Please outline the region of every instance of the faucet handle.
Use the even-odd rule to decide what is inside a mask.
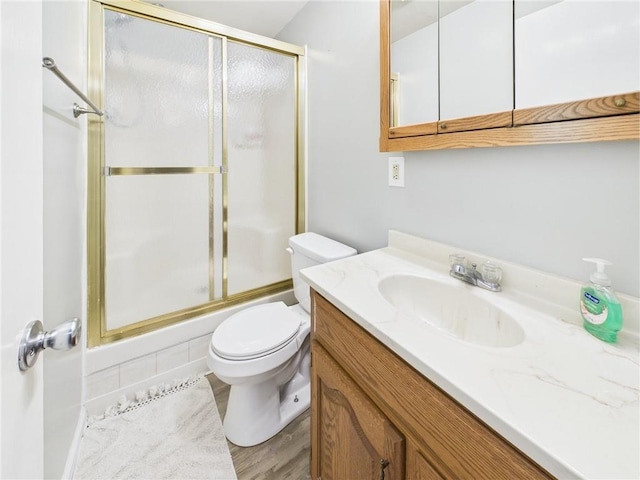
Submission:
[[[449,255],[449,263],[451,267],[455,266],[456,265],[466,266],[466,259],[464,255],[456,253]]]
[[[499,285],[502,277],[502,269],[490,262],[486,262],[482,267],[482,272],[483,280],[487,283],[493,284],[495,285]]]

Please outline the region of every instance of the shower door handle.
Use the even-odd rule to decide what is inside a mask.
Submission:
[[[228,174],[228,165],[211,165],[213,166],[189,167],[125,167],[105,166],[102,171],[104,176],[129,175],[161,175],[166,174],[170,175],[181,174]]]
[[[21,339],[18,352],[18,363],[20,371],[25,371],[32,367],[36,362],[40,352],[48,347],[57,350],[69,350],[79,343],[81,331],[81,322],[77,317],[71,320],[59,325],[49,332],[45,332],[41,320],[36,320],[31,322],[26,326]]]

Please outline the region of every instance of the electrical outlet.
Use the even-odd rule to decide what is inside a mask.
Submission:
[[[399,169],[399,165],[396,163],[395,162],[392,166],[392,179],[397,182],[399,179],[399,174],[400,176]]]
[[[389,169],[388,182],[389,186],[400,187],[404,187],[404,157],[389,157],[388,171]]]

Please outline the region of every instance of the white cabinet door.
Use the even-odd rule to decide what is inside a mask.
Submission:
[[[640,3],[636,0],[597,1],[571,0],[537,2],[530,0],[515,0],[515,105],[517,109],[567,102],[640,90]]]
[[[452,0],[440,0],[439,40],[440,56],[440,120],[444,120],[513,110],[513,6],[511,0],[476,0],[471,2]]]
[[[31,321],[43,317],[43,240],[42,93],[42,5],[40,1],[0,1],[0,290],[0,343],[1,347],[0,418],[0,478],[43,478],[43,358],[42,354],[35,366],[26,373],[19,372],[17,358],[18,344],[24,327]]]

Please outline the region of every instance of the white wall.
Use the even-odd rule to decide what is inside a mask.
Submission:
[[[278,38],[293,43],[308,45],[309,108],[308,169],[308,228],[366,251],[386,245],[387,230],[396,229],[579,280],[587,279],[590,268],[581,261],[582,256],[600,256],[615,262],[610,271],[616,290],[639,296],[640,178],[638,141],[604,143],[490,148],[405,153],[406,163],[405,188],[387,187],[387,156],[378,152],[379,96],[378,1],[311,1],[280,34]]]
[[[85,116],[75,120],[71,110],[74,102],[85,104],[52,73],[42,69],[43,80],[44,244],[44,327],[46,331],[74,317],[81,318],[83,328],[86,332],[83,257],[84,253],[86,225],[85,216]],[[82,394],[82,347],[78,346],[72,350],[63,352],[47,350],[44,354],[44,478],[62,478],[69,455],[72,463],[84,415],[81,410]],[[43,55],[53,57],[60,69],[81,91],[86,91],[85,84],[86,2],[78,0],[72,1],[43,1]]]

